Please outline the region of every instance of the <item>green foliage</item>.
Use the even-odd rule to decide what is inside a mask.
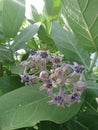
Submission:
[[[81,0],[83,1],[79,0],[61,0],[63,9],[63,13],[67,20],[68,20],[68,24],[69,24],[71,28],[74,32],[80,42],[82,47],[84,47],[87,51],[92,52],[90,51],[98,50],[98,32],[97,28],[98,24],[98,1],[96,0]]]
[[[3,30],[4,34],[8,37],[12,37],[16,36],[16,35],[19,30],[19,29],[21,26],[25,16],[25,3],[24,5],[25,1],[23,0],[19,1],[19,0],[14,1],[12,0],[2,0],[4,1],[3,5],[3,9],[2,22]]]
[[[11,51],[11,50],[4,46],[0,46],[0,61],[2,61],[8,63],[13,63],[14,59],[13,60],[13,55]]]
[[[80,63],[84,64],[86,68],[88,68],[90,63],[90,59],[88,54],[87,51],[84,50],[79,43],[80,43],[75,36],[74,33],[73,33],[70,31],[68,31],[62,28],[59,24],[55,23],[54,23],[52,27],[52,31],[50,32],[52,32],[52,36],[54,40],[56,45],[61,52],[65,55],[65,57],[69,59],[69,60],[76,61],[79,63]]]
[[[49,106],[46,102],[50,100],[46,93],[47,92],[43,92],[39,91],[39,86],[42,84],[37,84],[39,85],[35,85],[32,87],[26,86],[11,92],[7,94],[6,94],[0,98],[0,126],[1,130],[10,130],[18,128],[32,126],[39,122],[39,121],[44,120],[49,120],[58,123],[62,123],[68,120],[78,112],[82,103],[77,103],[73,105],[70,107],[65,107],[65,109],[58,107],[54,105],[55,106]],[[7,104],[5,103],[3,102],[7,102]]]
[[[44,0],[45,4],[45,9],[47,10],[45,10],[47,13],[47,17],[48,15],[49,20],[53,20],[57,18],[59,13],[60,13],[61,6],[60,1],[61,0]]]
[[[35,24],[29,26],[25,29],[18,35],[16,36],[13,44],[12,45],[12,49],[16,51],[19,49],[23,48],[23,47],[27,41],[28,41],[33,38],[33,37],[37,32],[39,28],[40,24],[39,23],[35,23]]]
[[[25,0],[0,0],[0,65],[0,103],[0,130],[10,130],[23,128],[20,130],[35,130],[34,126],[38,127],[38,130],[75,130],[98,130],[98,103],[95,99],[98,98],[98,67],[94,66],[98,55],[98,0],[44,0],[45,5],[43,10],[43,14],[38,14],[36,8],[31,4],[31,18],[29,19],[25,17],[26,9]],[[85,78],[87,85],[87,87],[83,95],[82,101],[80,103],[76,103],[69,107],[62,108],[54,105],[50,105],[49,106],[47,102],[51,99],[47,95],[45,91],[39,91],[40,82],[32,87],[24,85],[18,75],[23,72],[24,68],[20,66],[20,62],[27,58],[31,49],[36,50],[50,50],[51,54],[54,52],[59,55],[64,54],[66,61],[63,62],[76,62],[84,66],[85,70]],[[25,49],[26,53],[25,55],[17,52],[21,49]],[[93,52],[97,53],[91,62],[90,56]]]
[[[6,76],[4,77],[0,77],[0,96],[15,89],[20,88],[22,86],[24,85],[20,82],[20,78],[16,76],[8,76],[10,77]]]

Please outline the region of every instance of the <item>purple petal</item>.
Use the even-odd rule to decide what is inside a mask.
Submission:
[[[46,86],[44,85],[42,86],[38,89],[42,90],[46,89]]]
[[[51,90],[48,90],[47,92],[50,97],[54,99],[55,97],[55,96]]]
[[[63,96],[65,92],[65,88],[61,88],[60,93],[59,91],[59,96]]]

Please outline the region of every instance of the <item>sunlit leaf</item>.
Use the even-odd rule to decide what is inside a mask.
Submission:
[[[50,20],[56,19],[58,16],[60,12],[61,7],[60,0],[44,0],[45,4],[45,8],[48,16]]]
[[[20,0],[2,0],[4,1],[3,5],[3,9],[2,22],[3,30],[4,34],[8,37],[14,37],[17,33],[19,29],[22,24],[23,21],[25,17],[25,9],[24,0],[18,1]]]
[[[4,46],[0,46],[0,60],[4,62],[11,63],[12,63],[14,59],[13,60],[13,55],[11,51],[9,50],[11,49],[9,49]]]
[[[65,17],[68,21],[68,23],[74,32],[80,42],[82,46],[88,50],[90,53],[93,50],[98,50],[98,28],[97,30],[98,26],[98,0],[61,0],[63,9],[63,13]]]
[[[73,32],[63,29],[62,26],[61,26],[58,24],[54,23],[52,27],[52,31],[50,32],[52,32],[52,36],[54,40],[56,45],[61,52],[65,55],[65,57],[69,59],[69,60],[76,61],[85,65],[85,67],[87,67],[88,69],[90,62],[90,61],[88,53],[80,46],[79,42],[75,36]]]
[[[17,50],[23,48],[23,47],[27,41],[28,41],[33,38],[33,37],[38,31],[40,24],[38,23],[34,23],[36,24],[33,24],[24,29],[21,33],[17,36],[16,37],[13,44],[12,45],[12,49],[16,51]]]

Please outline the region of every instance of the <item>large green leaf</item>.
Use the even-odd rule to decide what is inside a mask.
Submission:
[[[20,78],[17,76],[6,77],[8,76],[4,77],[0,77],[0,95],[2,95],[8,92],[18,88],[24,85],[20,82]]]
[[[87,99],[90,99],[90,101],[94,100],[97,96],[98,99],[98,83],[97,83],[93,81],[87,81],[87,90],[86,88],[87,95]]]
[[[3,8],[3,0],[0,0],[0,12]]]
[[[33,37],[38,31],[40,24],[41,23],[34,23],[36,24],[31,25],[26,28],[17,36],[16,37],[13,44],[12,45],[12,49],[16,51],[17,50],[23,48],[23,47],[27,41],[28,41],[33,38]]]
[[[8,37],[14,37],[17,33],[19,29],[22,24],[23,21],[25,17],[25,9],[24,0],[18,1],[20,0],[2,0],[4,1],[3,6],[3,11],[2,20],[3,30],[4,34]]]
[[[69,60],[76,61],[85,65],[85,67],[87,67],[88,69],[90,62],[90,61],[88,53],[80,46],[79,42],[76,38],[73,32],[66,30],[61,27],[61,25],[54,23],[52,27],[52,36],[54,40],[56,45],[61,52],[64,52],[62,53],[66,56],[65,57],[69,59]]]
[[[48,16],[50,20],[55,19],[57,18],[60,12],[61,7],[60,0],[44,0],[45,4],[45,8]]]
[[[98,50],[98,28],[97,30],[98,26],[98,0],[61,0],[63,9],[63,13],[66,19],[67,19],[70,26],[79,40],[82,46],[85,47],[90,53],[93,50]]]
[[[18,64],[14,64],[9,66],[9,70],[14,74],[17,74],[18,75],[23,73],[24,71],[23,65],[22,67],[21,65],[17,63]]]
[[[40,91],[39,88],[40,85],[36,85],[32,87],[26,86],[11,92],[0,97],[0,130],[12,130],[18,128],[32,126],[39,122],[39,121],[44,120],[49,120],[58,123],[62,123],[68,120],[78,112],[82,103],[83,102],[77,103],[69,107],[62,108],[54,105],[48,105],[48,103],[47,103],[50,99],[47,95],[45,91]]]
[[[88,129],[81,129],[84,130],[98,130],[98,112],[95,112],[90,109],[88,111],[88,108],[86,112],[82,112],[80,113],[78,118],[78,122],[80,122],[80,125],[84,126],[84,127]],[[82,130],[80,129],[79,129],[78,130]],[[74,129],[76,130],[78,129]]]
[[[4,62],[11,63],[14,61],[13,56],[13,55],[10,49],[9,49],[4,46],[0,46],[0,60]]]

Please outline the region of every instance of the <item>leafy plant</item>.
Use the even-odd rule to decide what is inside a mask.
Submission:
[[[98,73],[98,67],[96,63],[98,55],[98,28],[97,30],[98,22],[98,0],[55,0],[44,0],[45,5],[44,6],[42,14],[38,13],[36,8],[31,4],[31,18],[29,19],[25,16],[26,10],[26,4],[25,0],[0,0],[0,130],[12,130],[16,129],[23,130],[42,130],[47,129],[56,130],[54,129],[63,130],[97,130],[98,128],[97,117],[98,119]],[[95,56],[91,59],[92,52]],[[52,104],[54,105],[49,105],[48,103]],[[42,91],[41,89],[46,89]]]

